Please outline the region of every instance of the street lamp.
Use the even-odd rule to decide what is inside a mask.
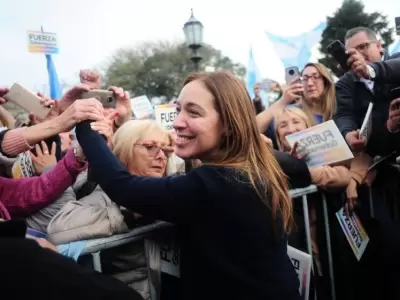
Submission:
[[[185,35],[185,39],[188,46],[192,53],[191,59],[194,64],[195,70],[199,72],[199,63],[202,58],[199,51],[203,44],[203,27],[202,23],[195,18],[193,14],[193,8],[191,11],[191,16],[189,20],[184,24],[183,30]]]

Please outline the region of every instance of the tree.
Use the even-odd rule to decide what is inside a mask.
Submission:
[[[118,50],[112,58],[105,71],[105,85],[117,85],[131,92],[131,96],[147,95],[149,98],[154,97],[166,96],[168,100],[177,96],[183,81],[188,74],[194,71],[194,66],[190,59],[190,52],[186,45],[182,43],[160,42],[146,42],[136,47]],[[225,56],[218,50],[209,45],[204,45],[200,51],[203,58],[200,64],[200,69],[204,70],[207,65],[218,70],[227,70],[231,71],[238,76],[243,78],[246,71],[245,67],[239,63],[233,62],[230,58]]]
[[[347,31],[356,27],[367,27],[371,29],[380,36],[383,46],[384,47],[388,47],[393,41],[392,35],[393,31],[389,26],[386,16],[378,12],[368,13],[364,11],[364,4],[357,0],[344,0],[341,7],[330,17],[327,17],[327,26],[322,35],[322,38],[320,44],[320,51],[323,56],[324,57],[318,61],[332,70],[339,77],[341,74],[337,67],[337,63],[326,51],[328,45],[335,40],[341,40],[344,44],[344,37]]]

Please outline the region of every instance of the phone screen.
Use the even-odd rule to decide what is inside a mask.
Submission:
[[[396,33],[398,35],[400,35],[400,17],[396,17],[395,19]]]

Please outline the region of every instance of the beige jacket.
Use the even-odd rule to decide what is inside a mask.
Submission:
[[[95,190],[89,195],[77,201],[68,201],[57,214],[53,218],[50,222],[47,228],[48,238],[51,242],[57,245],[77,241],[110,236],[116,234],[124,233],[129,231],[119,207],[112,201],[98,185]]]

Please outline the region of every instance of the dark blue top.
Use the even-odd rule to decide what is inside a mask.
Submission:
[[[78,140],[86,155],[95,179],[110,198],[115,202],[145,216],[175,223],[180,237],[181,249],[181,273],[182,299],[216,299],[289,300],[300,299],[298,278],[287,254],[286,243],[286,236],[279,221],[274,221],[269,207],[262,202],[244,177],[239,174],[237,170],[228,167],[202,166],[195,169],[188,174],[174,177],[158,178],[132,176],[113,154],[99,134],[91,130],[89,122],[85,121],[77,126],[76,131]]]

